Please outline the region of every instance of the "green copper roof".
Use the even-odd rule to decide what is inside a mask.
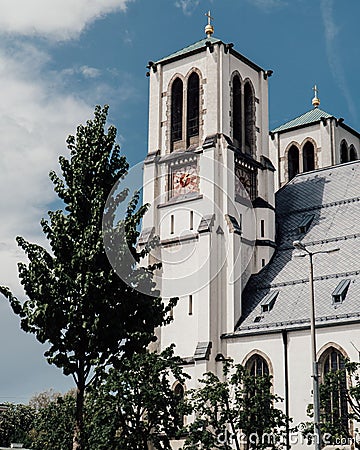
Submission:
[[[280,132],[291,129],[296,127],[308,125],[317,122],[322,118],[329,118],[334,116],[326,112],[319,108],[315,108],[311,110],[288,122],[272,130],[273,133]]]
[[[189,46],[182,49],[163,58],[156,62],[157,63],[162,63],[170,59],[176,58],[184,55],[191,52],[198,50],[202,48],[205,48],[206,42],[210,42],[212,44],[223,42],[221,40],[213,37],[207,37]]]

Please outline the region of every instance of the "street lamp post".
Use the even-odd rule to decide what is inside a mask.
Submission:
[[[314,408],[314,428],[315,450],[321,450],[320,411],[319,378],[316,345],[315,318],[315,307],[314,284],[314,276],[313,257],[317,254],[327,254],[339,251],[339,247],[334,249],[311,252],[306,248],[304,244],[299,241],[293,241],[293,247],[306,253],[295,255],[301,257],[309,256],[310,268],[309,278],[310,290],[310,323],[311,345],[312,367],[313,388]]]

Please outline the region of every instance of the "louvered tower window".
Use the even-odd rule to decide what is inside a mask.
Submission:
[[[180,78],[176,78],[173,83],[171,93],[171,142],[173,143],[182,139],[182,127],[183,105],[183,83]]]
[[[244,89],[244,102],[245,124],[245,151],[249,154],[254,154],[255,135],[254,137],[255,125],[255,99],[253,91],[251,86],[249,82],[246,82]]]
[[[199,135],[199,90],[200,84],[199,77],[197,73],[193,72],[190,76],[188,80],[187,101],[187,137],[188,145],[190,145],[190,138]]]
[[[233,109],[232,113],[233,119],[233,134],[234,142],[237,147],[241,148],[242,134],[242,125],[241,102],[241,84],[239,76],[235,75],[233,79]]]

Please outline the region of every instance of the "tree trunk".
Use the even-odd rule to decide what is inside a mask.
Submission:
[[[73,440],[73,450],[84,450],[83,436],[84,422],[84,406],[85,390],[85,386],[84,377],[80,375],[78,379],[76,395],[76,401],[75,422]]]

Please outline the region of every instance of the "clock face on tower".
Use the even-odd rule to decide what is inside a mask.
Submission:
[[[172,190],[172,196],[175,197],[186,194],[198,192],[199,190],[199,183],[197,169],[196,165],[187,165],[173,169],[171,174]]]
[[[235,168],[235,194],[239,196],[243,197],[247,194],[252,200],[254,185],[253,187],[254,180],[253,182],[253,177],[251,172],[242,167],[239,166]]]

